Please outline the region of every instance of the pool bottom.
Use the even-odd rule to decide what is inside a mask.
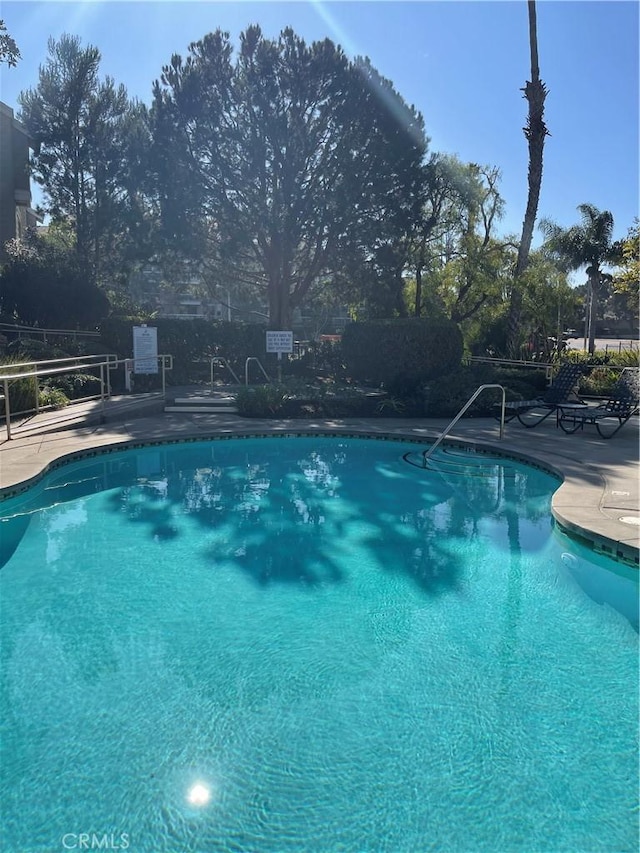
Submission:
[[[445,478],[403,470],[398,447],[356,443],[297,444],[293,462],[278,448],[240,443],[217,458],[136,458],[134,476],[105,492],[97,492],[34,512],[27,531],[0,575],[3,598],[3,703],[11,708],[3,723],[3,850],[57,849],[65,832],[126,833],[132,850],[552,850],[626,850],[634,837],[636,636],[620,613],[586,595],[574,581],[564,542],[552,533],[548,515],[549,478],[516,465],[505,472],[487,459],[489,478],[461,492]],[[205,803],[191,801],[196,784],[209,793]]]

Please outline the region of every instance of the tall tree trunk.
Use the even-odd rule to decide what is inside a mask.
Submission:
[[[527,81],[523,90],[529,106],[528,118],[524,133],[528,143],[529,156],[528,177],[528,197],[511,293],[510,307],[508,319],[507,340],[507,352],[512,356],[517,355],[521,322],[522,290],[521,278],[527,266],[537,212],[542,178],[544,138],[548,133],[544,120],[544,104],[548,89],[539,77],[536,12],[535,0],[528,0],[529,36],[531,63],[531,81]]]
[[[595,351],[595,332],[598,304],[598,289],[600,282],[600,270],[598,266],[594,267],[590,267],[588,271],[589,279],[588,327],[588,354],[593,355]]]
[[[290,295],[288,281],[285,281],[281,275],[277,275],[270,280],[268,293],[269,297],[269,329],[274,330],[291,330],[292,326],[292,315],[290,303]]]
[[[415,296],[414,317],[421,317],[422,307],[422,267],[420,263],[416,267],[416,289]]]

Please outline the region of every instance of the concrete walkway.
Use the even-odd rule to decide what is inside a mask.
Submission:
[[[12,441],[0,437],[0,500],[23,491],[54,462],[64,457],[76,457],[89,449],[200,437],[280,433],[305,434],[324,433],[385,436],[431,442],[449,423],[446,419],[416,419],[268,420],[243,418],[232,414],[168,414],[163,412],[163,400],[155,394],[111,398],[102,405],[98,402],[80,404],[62,413],[43,413],[14,428]],[[500,442],[498,423],[491,419],[463,419],[455,427],[449,439],[508,454],[545,466],[564,478],[552,500],[552,514],[564,528],[587,539],[599,550],[613,557],[638,565],[640,540],[640,507],[639,418],[632,418],[612,440],[603,440],[592,426],[570,436],[556,427],[554,416],[550,416],[544,423],[528,431],[515,420],[505,426],[505,438]]]

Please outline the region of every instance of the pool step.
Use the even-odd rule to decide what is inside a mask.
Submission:
[[[415,467],[446,475],[451,474],[464,477],[483,477],[490,478],[495,477],[495,465],[501,465],[504,477],[511,478],[516,476],[512,466],[507,459],[481,454],[476,454],[474,450],[467,451],[451,450],[447,447],[438,449],[431,458],[426,469],[424,463],[424,451],[411,451],[403,455],[404,460]]]
[[[234,397],[226,394],[215,394],[213,395],[194,395],[186,397],[178,397],[164,405],[164,411],[167,413],[200,413],[213,415],[222,414],[237,414],[238,410],[236,406]]]

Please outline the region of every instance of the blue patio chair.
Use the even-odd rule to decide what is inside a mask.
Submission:
[[[561,404],[571,402],[573,398],[577,403],[582,404],[582,400],[574,393],[580,378],[588,368],[581,364],[567,363],[561,366],[554,380],[541,397],[531,400],[507,402],[505,408],[505,421],[508,422],[517,417],[521,424],[527,428],[532,428],[540,424],[551,414],[558,411]]]
[[[561,406],[558,417],[558,423],[565,433],[572,434],[579,429],[583,429],[586,424],[595,426],[600,436],[606,439],[613,437],[638,410],[640,403],[640,381],[638,368],[625,368],[615,385],[607,402],[584,410],[568,409],[563,410]]]

